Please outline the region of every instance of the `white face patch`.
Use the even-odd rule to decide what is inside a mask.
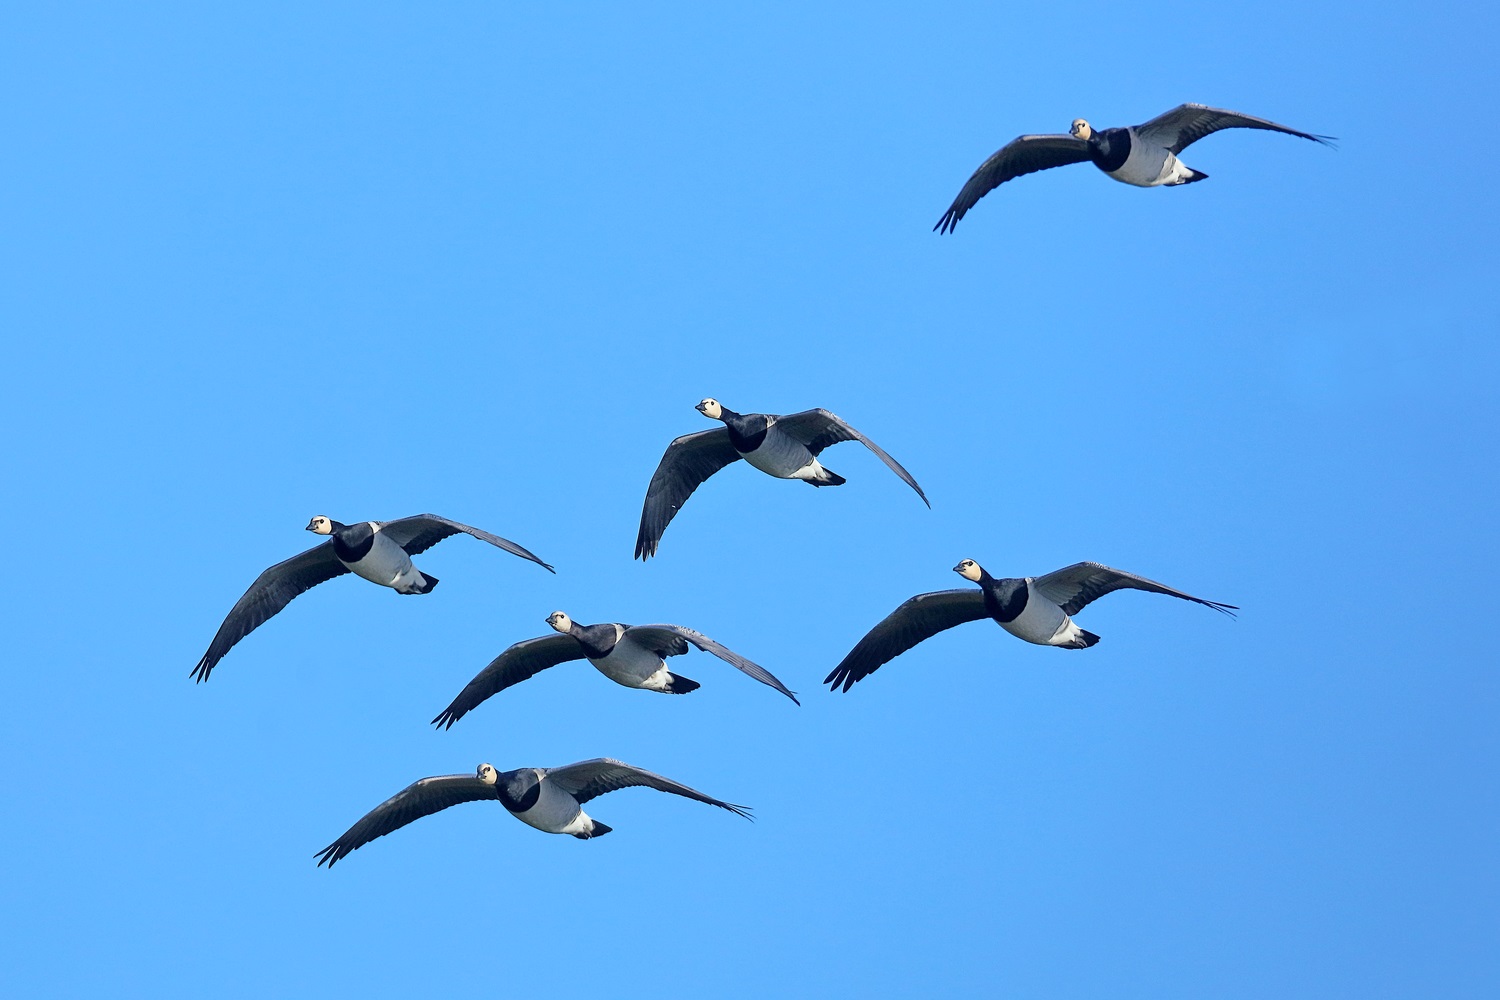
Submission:
[[[1077,138],[1084,140],[1090,139],[1092,135],[1092,129],[1088,122],[1081,118],[1073,120],[1070,130],[1070,134]]]
[[[498,774],[495,768],[489,763],[483,763],[477,767],[477,775],[486,785],[493,785],[497,783]]]
[[[333,530],[331,520],[325,516],[319,515],[312,519],[307,529],[319,535],[331,535]]]
[[[568,633],[571,629],[573,623],[569,616],[565,613],[561,611],[554,611],[545,621],[559,633]]]
[[[962,576],[972,582],[979,582],[981,578],[981,569],[977,563],[970,559],[965,559],[958,564],[954,569]]]
[[[723,414],[723,409],[720,403],[715,399],[711,397],[703,400],[695,407],[706,416],[712,419],[721,419]]]

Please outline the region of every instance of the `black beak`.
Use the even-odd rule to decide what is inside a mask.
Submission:
[[[952,567],[952,571],[957,572],[961,572],[963,567],[962,563],[959,564]]]

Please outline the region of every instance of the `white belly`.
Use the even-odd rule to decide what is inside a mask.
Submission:
[[[352,572],[377,584],[401,590],[421,580],[420,574],[414,567],[410,558],[402,548],[388,537],[377,531],[370,550],[363,558],[354,563],[345,564]]]
[[[816,459],[801,442],[782,432],[773,424],[759,448],[743,457],[752,466],[776,478],[807,478],[797,473],[817,467]]]
[[[639,646],[631,639],[623,636],[624,630],[616,625],[621,635],[608,655],[600,659],[589,658],[589,662],[603,674],[621,685],[634,688],[653,687],[649,682],[654,676],[666,673],[663,659],[654,653]]]
[[[1023,612],[1010,622],[1001,624],[1004,629],[1019,638],[1035,644],[1052,645],[1058,644],[1055,640],[1072,632],[1071,619],[1059,606],[1036,592],[1028,582],[1028,600]]]
[[[524,813],[512,814],[525,823],[548,833],[570,834],[583,832],[590,823],[573,796],[544,778],[537,803]]]
[[[1165,148],[1149,144],[1132,134],[1131,152],[1123,165],[1107,175],[1126,184],[1146,187],[1179,183],[1191,174],[1190,169],[1183,165],[1174,154]]]

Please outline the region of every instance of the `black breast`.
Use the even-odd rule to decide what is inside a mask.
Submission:
[[[537,804],[540,794],[540,782],[536,782],[518,796],[512,790],[511,783],[503,780],[497,785],[499,799],[507,810],[513,813],[525,812]]]
[[[770,425],[770,421],[765,414],[750,414],[748,415],[736,415],[726,420],[725,425],[728,430],[732,446],[742,455],[756,450],[763,443]]]
[[[1024,579],[1007,578],[993,581],[984,591],[984,602],[987,613],[998,622],[1007,623],[1016,619],[1025,609],[1028,599],[1028,589]]]
[[[332,537],[335,555],[345,563],[353,563],[360,560],[369,553],[373,545],[374,531],[368,522],[360,522],[355,524],[336,529]]]
[[[616,631],[613,624],[602,623],[594,625],[579,627],[571,633],[582,647],[586,656],[591,659],[601,659],[609,655],[616,644]]]
[[[1104,172],[1113,172],[1123,166],[1129,156],[1132,144],[1129,130],[1122,128],[1110,128],[1100,133],[1097,143],[1092,144],[1091,153],[1095,164]]]

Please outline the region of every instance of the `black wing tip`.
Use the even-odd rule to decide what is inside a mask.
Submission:
[[[950,208],[933,228],[933,231],[943,234],[947,234],[952,233],[955,229],[958,221],[962,218],[964,213]]]
[[[451,729],[455,722],[463,716],[463,712],[454,713],[451,708],[446,709],[431,721],[431,724],[435,726],[439,731],[446,731]]]
[[[346,856],[350,852],[341,850],[341,842],[338,841],[314,853],[314,857],[318,859],[316,867],[322,867],[326,864],[330,870],[337,861]]]
[[[189,674],[194,679],[196,683],[202,683],[208,679],[216,663],[210,662],[206,654]]]
[[[842,664],[836,668],[824,679],[823,684],[830,684],[830,694],[841,690],[845,693],[849,692],[854,684],[867,675],[859,675],[851,668]]]
[[[1204,604],[1232,618],[1237,619],[1237,611],[1240,610],[1238,606],[1230,605],[1218,602],[1207,601],[1203,601]]]

